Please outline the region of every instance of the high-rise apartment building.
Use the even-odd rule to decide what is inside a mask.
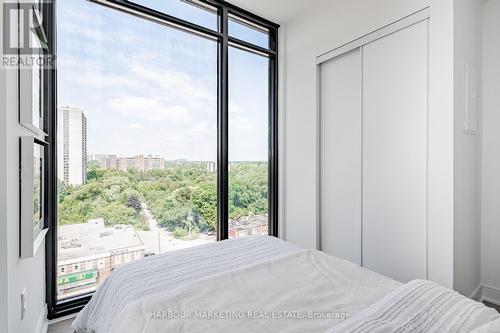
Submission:
[[[58,178],[66,184],[77,185],[85,184],[86,180],[87,158],[87,120],[82,110],[74,107],[60,107],[58,110],[57,145],[58,160]]]

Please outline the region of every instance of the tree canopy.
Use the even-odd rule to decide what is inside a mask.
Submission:
[[[164,169],[152,170],[143,172],[132,169],[125,172],[117,170],[103,170],[93,163],[89,168],[87,174],[87,184],[79,186],[59,184],[59,224],[82,223],[95,218],[102,218],[107,225],[130,224],[142,229],[147,229],[147,219],[143,213],[143,208],[147,207],[159,224],[177,235],[184,235],[188,233],[211,232],[216,229],[217,219],[217,204],[216,173],[208,172],[204,163],[189,162],[180,165],[170,164]],[[229,213],[231,219],[239,219],[244,217],[266,213],[268,208],[268,171],[266,162],[242,162],[231,164],[229,175]]]

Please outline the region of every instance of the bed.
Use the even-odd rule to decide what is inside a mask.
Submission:
[[[346,261],[315,250],[305,250],[293,244],[269,236],[255,236],[241,239],[222,241],[142,259],[117,268],[100,287],[85,308],[79,313],[71,327],[77,332],[111,333],[160,332],[327,332],[500,332],[500,317],[496,311],[431,282],[418,280],[403,284]]]

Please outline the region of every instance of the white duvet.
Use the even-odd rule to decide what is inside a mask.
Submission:
[[[208,276],[299,251],[300,247],[273,237],[265,236],[256,236],[246,238],[221,241],[186,249],[174,251],[141,259],[119,267],[110,275],[98,289],[90,301],[78,315],[72,325],[73,330],[79,333],[108,333],[115,318],[123,309],[126,305],[145,297],[170,290],[192,281],[195,281]]]
[[[75,331],[100,333],[117,332],[195,332],[260,332],[354,332],[449,332],[500,333],[498,315],[493,311],[456,293],[427,281],[415,281],[405,285],[351,263],[314,250],[306,250],[272,237],[259,236],[210,244],[143,259],[121,267],[113,272],[78,316],[72,326]],[[422,324],[414,329],[413,323]]]
[[[291,254],[209,277],[189,283],[170,291],[149,296],[126,306],[114,322],[112,333],[165,332],[215,333],[220,332],[296,332],[323,333],[334,325],[364,309],[398,287],[399,283],[350,263],[315,250],[303,250]]]
[[[98,289],[90,301],[78,315],[71,327],[78,333],[109,333],[112,325],[120,313],[127,305],[154,295],[173,290],[186,284],[217,274],[298,252],[303,250],[300,247],[273,237],[265,236],[256,236],[245,238],[228,240],[171,252],[142,259],[118,268],[112,273]],[[360,309],[369,305],[378,297],[396,288],[399,283],[340,259],[333,259],[330,269],[336,271],[339,289],[343,285],[351,286],[339,302],[346,305],[356,299],[357,295],[362,295],[355,306]],[[350,291],[355,292],[351,297]]]

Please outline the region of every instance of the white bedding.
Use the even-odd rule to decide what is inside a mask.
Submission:
[[[88,304],[78,315],[72,326],[76,332],[110,333],[114,324],[113,332],[260,332],[324,332],[331,328],[333,332],[360,332],[343,326],[374,319],[369,315],[382,313],[412,292],[415,282],[405,285],[346,261],[312,250],[304,250],[296,246],[272,237],[258,236],[209,244],[142,259],[119,268],[101,286]],[[447,303],[453,307],[455,299],[472,309],[477,309],[470,313],[462,313],[463,307],[456,307],[457,317],[481,314],[464,332],[488,320],[493,320],[495,315],[476,303],[459,297],[447,289],[435,286],[451,297]],[[431,297],[424,297],[418,302],[399,308],[400,320],[407,318],[427,318],[432,312],[418,311],[419,306],[434,304]],[[500,332],[496,321],[477,329],[478,333]],[[191,318],[170,318],[167,309],[183,310]],[[287,319],[263,320],[257,318],[269,316],[286,316]],[[382,325],[384,329],[373,332],[393,332]],[[312,310],[317,317],[306,319]],[[356,316],[344,321],[337,320],[346,316]],[[225,320],[214,319],[222,314],[226,316]],[[250,316],[248,311],[258,311]],[[181,311],[169,314],[180,315]],[[192,319],[198,315],[200,320]]]
[[[359,314],[337,325],[326,333],[346,333],[350,332],[361,333],[383,333],[387,332],[408,333],[444,332],[449,333],[484,332],[499,332],[498,322],[494,323],[500,316],[495,310],[461,295],[455,291],[445,288],[431,281],[414,280],[398,288]]]
[[[295,252],[302,249],[297,246],[272,237],[262,236],[222,241],[145,258],[117,268],[98,289],[90,301],[80,313],[72,324],[72,329],[79,333],[89,332],[102,333],[108,333],[114,319],[126,305],[150,295],[170,290],[189,282],[194,281],[211,275]]]
[[[477,328],[470,333],[499,333],[500,331],[500,318],[489,323],[483,325]]]
[[[243,332],[294,332],[323,333],[334,324],[361,311],[398,287],[399,283],[346,261],[325,254],[315,250],[303,250],[298,252],[209,277],[186,284],[174,290],[149,296],[126,306],[114,322],[112,333],[125,333],[188,332],[192,333]]]

